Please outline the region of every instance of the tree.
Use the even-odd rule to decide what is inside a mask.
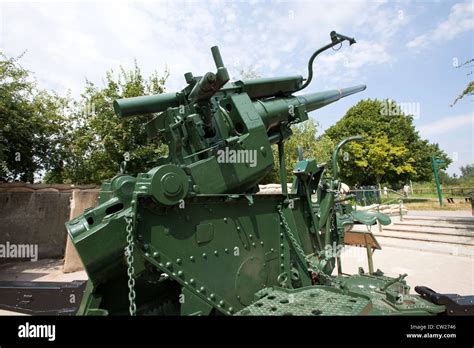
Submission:
[[[298,159],[297,152],[298,146],[302,147],[304,158],[313,158],[319,163],[330,161],[332,152],[334,147],[334,143],[328,136],[323,136],[317,137],[318,123],[317,125],[312,118],[306,122],[292,127],[293,135],[285,141],[285,159],[286,169],[289,174],[287,179],[291,182],[291,174]],[[273,169],[265,178],[262,183],[280,183],[277,145],[272,146],[275,165]]]
[[[29,71],[21,67],[19,61],[22,56],[10,58],[0,52],[0,177],[0,181],[19,180],[26,182],[33,182],[35,178],[41,171],[46,170],[54,166],[54,162],[58,156],[60,133],[65,120],[64,115],[60,106],[65,99],[37,88],[36,83]]]
[[[361,101],[347,111],[346,115],[324,133],[336,143],[349,136],[360,135],[364,138],[362,142],[348,144],[346,150],[349,154],[349,159],[345,166],[346,170],[341,172],[342,179],[351,185],[357,184],[364,185],[386,183],[394,187],[399,187],[410,180],[417,181],[423,181],[431,179],[432,173],[430,161],[430,156],[434,154],[445,161],[443,167],[444,169],[452,162],[437,144],[431,144],[426,140],[421,139],[413,124],[413,117],[402,112],[400,107],[394,102],[389,100],[384,101],[367,99]]]
[[[446,171],[442,170],[440,170],[438,174],[439,174],[439,178],[441,186],[442,185],[455,185],[458,183],[458,179],[457,179],[455,174],[451,177]]]
[[[154,143],[148,143],[144,124],[147,122],[148,115],[121,120],[115,115],[112,102],[116,99],[163,93],[165,89],[164,85],[168,76],[167,70],[161,77],[155,72],[148,79],[144,78],[136,62],[134,68],[128,71],[121,67],[117,75],[111,70],[106,73],[104,87],[98,87],[88,80],[85,90],[80,99],[73,103],[69,121],[69,131],[64,135],[61,161],[59,165],[48,173],[45,178],[45,182],[70,182],[78,184],[98,183],[117,174],[121,162],[127,160],[127,172],[133,175],[148,171],[158,157],[167,154],[167,147]]]
[[[465,166],[461,166],[460,169],[461,173],[461,177],[463,177],[474,176],[474,164],[469,164]]]

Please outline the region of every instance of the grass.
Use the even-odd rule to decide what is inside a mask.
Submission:
[[[463,198],[454,198],[454,203],[448,203],[446,199],[447,198],[443,198],[443,206],[440,208],[439,203],[437,196],[433,197],[415,197],[410,195],[409,198],[404,198],[403,201],[404,206],[409,210],[422,210],[445,211],[457,211],[461,210],[466,211],[471,211],[471,202],[465,202]],[[399,200],[397,199],[382,199],[381,204],[398,204]]]
[[[471,204],[459,199],[460,200],[454,200],[455,203],[449,203],[443,200],[443,206],[440,208],[438,200],[426,200],[413,202],[404,202],[404,206],[409,210],[423,210],[446,211],[455,211],[460,210],[471,211]]]

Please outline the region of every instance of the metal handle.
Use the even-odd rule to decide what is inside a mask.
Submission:
[[[333,179],[336,180],[338,175],[337,163],[338,157],[338,153],[339,151],[346,143],[354,141],[360,141],[364,138],[361,136],[354,136],[345,139],[340,142],[336,147],[333,153],[332,162]]]

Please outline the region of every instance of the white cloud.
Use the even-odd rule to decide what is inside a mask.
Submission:
[[[456,129],[463,127],[470,126],[472,129],[472,134],[474,138],[474,116],[473,112],[468,114],[446,117],[432,123],[419,127],[420,134],[425,138],[430,136],[443,134],[448,133]]]
[[[83,90],[85,78],[99,84],[106,70],[120,66],[131,67],[135,58],[146,76],[154,70],[159,72],[168,67],[171,73],[167,90],[179,90],[185,86],[183,74],[191,70],[197,76],[214,69],[209,47],[218,43],[225,63],[231,71],[231,76],[238,76],[237,68],[250,67],[265,76],[307,74],[307,60],[313,51],[329,41],[329,31],[334,30],[356,38],[359,42],[350,48],[344,47],[338,52],[326,51],[316,62],[316,77],[332,83],[339,79],[354,80],[365,65],[384,64],[392,60],[390,40],[407,19],[401,20],[393,5],[369,0],[359,1],[346,1],[335,6],[332,1],[311,2],[307,1],[286,3],[273,2],[237,3],[218,1],[206,2],[184,1],[65,1],[39,1],[0,2],[0,49],[10,55],[17,55],[27,49],[27,53],[21,62],[24,66],[35,72],[41,86],[61,93],[70,88],[75,95]]]
[[[417,36],[405,45],[409,48],[420,50],[427,47],[432,44],[450,40],[465,32],[474,29],[474,2],[471,0],[453,5],[448,18],[442,22],[439,23],[435,28],[424,34]]]

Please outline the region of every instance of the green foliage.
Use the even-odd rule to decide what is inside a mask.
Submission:
[[[106,73],[104,87],[99,88],[89,81],[80,100],[74,102],[71,111],[69,132],[64,136],[62,158],[62,165],[49,172],[45,178],[45,182],[70,182],[78,184],[97,183],[114,176],[118,172],[120,163],[129,157],[126,172],[133,175],[148,171],[154,161],[160,156],[166,155],[167,149],[154,143],[148,143],[144,123],[147,116],[141,116],[141,120],[136,118],[121,120],[114,114],[113,103],[115,99],[163,93],[165,89],[164,85],[168,76],[167,72],[161,77],[155,72],[146,80],[135,62],[134,69],[128,71],[122,68],[116,76],[111,70]]]
[[[456,103],[467,95],[473,95],[474,91],[474,81],[470,81],[467,85],[465,89],[458,95],[450,106],[453,107]],[[471,59],[456,67],[459,68],[468,65],[474,62],[474,59]],[[468,75],[472,74],[472,70],[470,74],[468,74]]]
[[[461,174],[461,178],[470,177],[474,177],[474,164],[468,164],[468,165],[460,167]]]
[[[459,181],[457,178],[453,177],[451,177],[448,173],[443,170],[440,170],[438,173],[440,184],[444,186],[450,186],[457,185],[458,181]],[[433,185],[436,185],[433,180],[432,186]]]
[[[148,144],[143,122],[135,119],[121,121],[115,115],[112,105],[114,99],[143,95],[163,93],[168,73],[160,76],[155,72],[146,80],[135,62],[134,69],[128,71],[122,68],[116,76],[111,70],[106,73],[104,87],[99,88],[87,80],[85,90],[79,99],[74,99],[67,95],[63,97],[38,89],[31,73],[20,66],[18,60],[22,57],[8,58],[0,52],[0,180],[6,181],[17,180],[32,182],[45,173],[43,181],[48,183],[69,182],[79,184],[100,182],[115,175],[127,152],[130,159],[127,166],[127,172],[134,174],[147,171],[158,156],[166,154],[166,149],[156,144]]]
[[[474,164],[468,164],[468,165],[460,167],[461,175],[459,179],[458,178],[458,183],[460,186],[473,187],[474,187]]]
[[[59,155],[60,142],[64,117],[61,106],[65,99],[56,95],[38,89],[29,71],[22,68],[18,62],[21,57],[8,58],[0,51],[0,181],[20,180],[26,182],[33,182],[35,174],[53,167]]]
[[[455,173],[451,176],[443,170],[439,170],[439,177],[441,185],[445,188],[448,187],[457,187],[474,188],[474,164],[468,164],[468,165],[460,167],[461,175],[458,177]],[[413,183],[413,188],[427,189],[431,189],[435,190],[436,185],[434,180],[434,176],[433,174],[429,181]]]
[[[387,100],[382,101],[367,99],[360,102],[348,110],[345,116],[324,133],[336,143],[347,137],[357,135],[363,135],[364,141],[357,143],[349,143],[345,149],[349,154],[349,159],[341,173],[342,179],[350,185],[358,184],[363,185],[386,183],[393,187],[399,187],[410,180],[417,181],[429,180],[432,175],[430,157],[433,153],[439,158],[445,160],[444,169],[452,162],[443,151],[439,149],[438,144],[431,144],[426,140],[421,139],[413,124],[413,116],[405,115],[393,101]]]
[[[319,163],[330,161],[333,149],[335,145],[333,141],[329,137],[325,136],[317,137],[317,130],[318,126],[312,118],[306,122],[292,127],[293,135],[292,137],[285,141],[285,161],[287,172],[291,173],[298,159],[297,152],[298,146],[302,147],[304,158],[313,158]],[[276,164],[272,171],[267,175],[262,183],[280,183],[278,159],[278,149],[276,145],[272,146],[274,159]],[[287,179],[291,182],[291,174],[290,174]]]
[[[474,81],[470,81],[472,82],[469,82],[465,89],[457,96],[451,105],[451,107],[455,105],[456,103],[467,95],[472,95],[474,92]]]

